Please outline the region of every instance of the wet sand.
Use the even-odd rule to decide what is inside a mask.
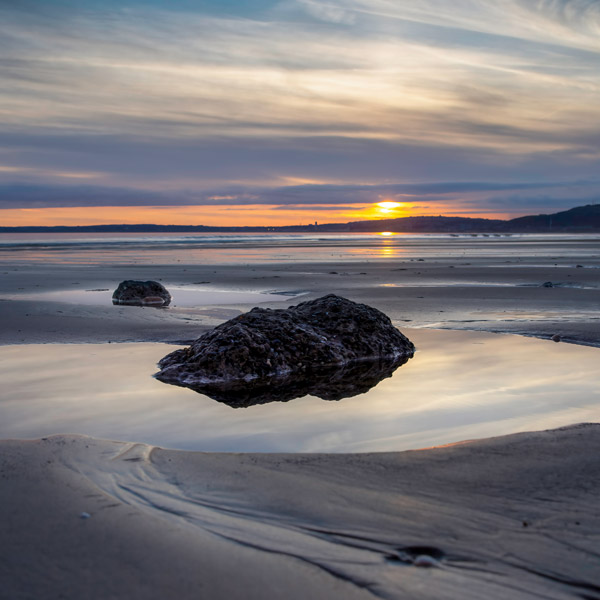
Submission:
[[[76,436],[56,436],[31,442],[1,441],[0,500],[4,517],[1,522],[0,574],[3,598],[93,599],[236,598],[264,600],[287,598],[489,599],[496,600],[591,598],[600,597],[600,517],[596,506],[600,489],[600,425],[582,425],[558,430],[517,435],[421,451],[369,454],[215,454],[182,452]]]
[[[337,293],[355,301],[367,303],[386,312],[397,326],[467,329],[523,334],[546,338],[559,334],[563,341],[600,346],[600,256],[578,267],[571,257],[539,265],[509,257],[489,257],[471,258],[467,261],[452,259],[395,260],[372,262],[267,263],[250,265],[170,265],[102,266],[86,267],[78,265],[5,265],[0,275],[0,306],[2,310],[0,344],[67,342],[77,343],[155,341],[170,342],[193,339],[204,331],[256,305],[277,308],[330,293]],[[120,281],[128,278],[160,280],[166,287],[175,286],[201,291],[257,292],[254,302],[238,302],[235,294],[218,304],[204,304],[200,297],[197,307],[175,306],[164,309],[85,304],[40,300],[36,293],[64,291],[67,299],[69,292],[102,289],[114,290]],[[282,302],[264,302],[259,292],[282,294]],[[549,281],[554,287],[543,287]]]

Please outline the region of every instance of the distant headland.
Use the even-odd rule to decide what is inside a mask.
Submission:
[[[385,231],[403,233],[521,233],[600,232],[600,204],[582,206],[551,214],[541,214],[520,217],[508,220],[461,217],[435,216],[421,216],[359,221],[344,223],[280,226],[229,227],[225,226],[134,224],[115,224],[80,226],[34,226],[0,227],[0,233],[137,233],[170,232],[176,233],[191,232],[246,232],[251,233],[284,232],[378,232]]]

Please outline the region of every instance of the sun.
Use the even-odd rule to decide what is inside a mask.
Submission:
[[[376,203],[376,205],[381,213],[390,213],[394,209],[401,207],[403,204],[398,202],[390,201],[384,201]]]

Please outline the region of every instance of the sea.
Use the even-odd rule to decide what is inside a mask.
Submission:
[[[180,262],[193,263],[231,264],[292,261],[297,262],[360,261],[381,260],[397,258],[478,257],[508,256],[544,258],[593,255],[597,256],[600,245],[600,234],[430,234],[396,233],[383,231],[375,233],[215,233],[189,233],[183,234],[155,233],[10,233],[0,234],[0,262],[46,262],[54,264],[174,264]]]

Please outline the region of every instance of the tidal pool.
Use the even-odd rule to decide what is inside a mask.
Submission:
[[[76,433],[111,439],[143,442],[164,447],[205,451],[262,452],[359,452],[405,450],[523,431],[551,428],[581,422],[600,422],[600,399],[597,370],[600,349],[508,335],[458,331],[412,330],[403,328],[403,332],[418,346],[415,356],[368,392],[334,402],[306,396],[292,400],[234,408],[186,388],[165,384],[153,378],[158,360],[175,348],[168,344],[63,344],[0,346],[0,373],[4,389],[0,403],[0,438],[34,438],[60,433]]]
[[[187,287],[167,285],[166,286],[172,297],[169,307],[191,307],[243,303],[282,302],[288,302],[290,298],[300,296],[303,292],[291,293],[264,292],[258,291],[241,291],[216,289],[211,287],[185,286]],[[113,306],[112,297],[114,289],[68,289],[24,294],[14,294],[6,296],[6,298],[16,300],[28,300],[54,302],[62,302],[72,304]]]

